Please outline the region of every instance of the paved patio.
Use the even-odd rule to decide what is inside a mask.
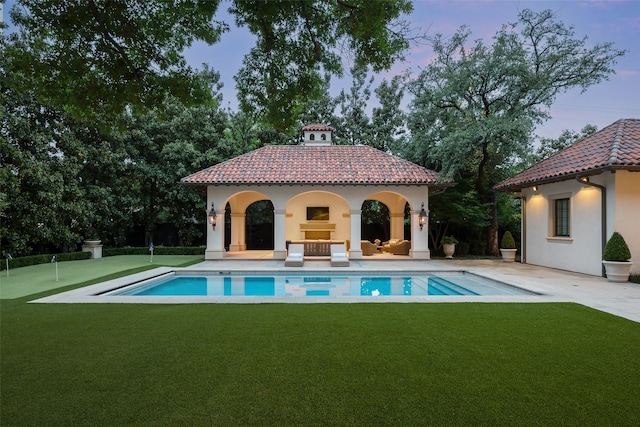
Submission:
[[[299,303],[328,302],[454,302],[574,302],[640,323],[640,284],[628,283],[613,283],[604,278],[518,263],[505,263],[500,260],[431,260],[427,261],[401,259],[351,260],[351,266],[346,268],[331,267],[328,259],[306,260],[303,267],[284,267],[282,260],[253,258],[249,259],[232,258],[223,260],[202,262],[184,269],[189,271],[226,272],[366,272],[414,272],[437,271],[466,271],[536,292],[541,295],[467,297],[463,296],[447,297],[353,297],[342,299],[291,298],[286,302]],[[221,302],[250,303],[283,302],[282,297],[239,297],[223,300],[217,297],[117,297],[117,302],[111,297],[93,295],[97,291],[109,289],[172,270],[171,268],[160,268],[136,275],[66,292],[41,299],[36,302],[80,303],[135,302],[176,303]]]

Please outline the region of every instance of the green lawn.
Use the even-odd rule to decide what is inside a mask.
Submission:
[[[291,304],[235,305],[27,304],[34,296],[0,301],[0,399],[0,424],[7,425],[113,426],[118,425],[221,425],[599,425],[640,425],[640,324],[574,304],[506,304],[469,303],[447,304]]]
[[[163,266],[169,266],[178,267],[204,260],[204,255],[187,256],[183,255],[155,255],[151,263],[151,256],[135,255],[126,256],[114,256],[97,259],[63,262],[58,263],[58,271],[56,277],[56,265],[52,263],[23,267],[9,270],[8,277],[6,271],[0,272],[0,299],[11,299],[73,285],[83,282],[90,281],[114,274],[119,275],[124,271],[135,272]]]

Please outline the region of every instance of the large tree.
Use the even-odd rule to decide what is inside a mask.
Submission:
[[[325,74],[336,76],[343,76],[342,59],[348,55],[358,67],[370,65],[375,72],[390,68],[395,60],[403,58],[403,52],[408,48],[410,33],[407,22],[400,19],[401,15],[410,13],[413,8],[410,0],[273,0],[268,1],[234,1],[230,11],[236,17],[237,25],[246,26],[257,38],[257,44],[245,58],[242,69],[236,78],[241,106],[245,110],[259,110],[268,122],[278,130],[286,130],[295,124],[295,118],[306,101],[321,96]]]
[[[371,140],[371,121],[367,111],[367,107],[371,97],[371,86],[375,78],[371,77],[367,78],[367,67],[356,67],[351,68],[352,84],[348,92],[343,89],[338,97],[340,108],[340,116],[339,123],[336,124],[336,133],[339,135],[341,143],[350,145],[369,144]]]
[[[596,126],[589,124],[584,126],[579,133],[575,131],[567,129],[563,130],[558,138],[541,138],[539,145],[535,153],[530,160],[530,165],[531,165],[545,159],[558,152],[568,147],[574,143],[596,132],[597,128]]]
[[[204,197],[191,189],[176,184],[181,178],[196,171],[240,154],[237,146],[225,136],[228,120],[227,113],[217,108],[199,106],[186,108],[172,98],[166,98],[162,107],[144,114],[127,114],[124,121],[126,128],[121,137],[129,155],[127,164],[132,176],[123,189],[131,197],[130,214],[134,225],[144,227],[146,244],[151,243],[157,223],[173,223],[178,230],[179,242],[153,242],[157,244],[192,244],[201,234],[196,225],[197,221],[204,224],[206,211]]]
[[[220,0],[173,2],[161,0],[18,0],[9,13],[18,31],[7,36],[3,48],[10,85],[20,91],[33,90],[41,103],[65,110],[75,118],[92,119],[105,113],[120,114],[126,107],[145,108],[161,105],[166,95],[178,96],[185,104],[196,104],[212,100],[207,82],[186,64],[181,52],[196,40],[215,43],[227,26],[213,20]]]
[[[392,77],[391,81],[383,80],[380,84],[374,91],[380,105],[373,108],[372,113],[372,125],[370,145],[381,150],[394,152],[405,140],[407,136],[407,117],[405,112],[401,110],[401,105],[405,91],[405,81],[408,76],[402,75]]]
[[[7,81],[0,66],[0,192],[0,237],[2,249],[16,255],[74,249],[83,238],[96,237],[108,245],[120,245],[125,243],[125,231],[141,225],[150,233],[157,223],[175,223],[182,243],[192,244],[201,232],[195,224],[197,220],[204,222],[206,209],[203,197],[190,189],[176,184],[181,177],[210,165],[241,154],[243,149],[227,132],[229,126],[226,112],[211,106],[186,107],[169,96],[164,101],[162,107],[143,114],[132,111],[125,113],[122,121],[126,126],[109,134],[69,117],[66,113],[38,103],[29,92],[20,94],[3,84]],[[219,75],[210,72],[208,77],[214,98]]]
[[[117,140],[68,117],[65,113],[40,104],[28,93],[18,94],[0,83],[0,191],[7,203],[0,209],[0,235],[3,245],[14,254],[23,255],[33,252],[74,249],[77,243],[92,232],[102,237],[107,229],[110,234],[123,229],[128,223],[122,206],[127,206],[127,195],[119,191],[127,180],[124,162],[126,156]]]
[[[229,23],[216,21],[220,0],[192,0],[176,2],[161,0],[18,0],[9,15],[19,31],[3,37],[2,49],[11,86],[19,91],[33,90],[39,102],[65,110],[75,118],[90,119],[105,113],[121,114],[126,108],[152,109],[161,106],[165,96],[170,95],[189,105],[213,102],[207,82],[185,62],[183,51],[197,41],[215,44],[229,28]],[[387,69],[408,47],[408,25],[400,18],[412,10],[411,0],[274,0],[266,1],[234,0],[228,9],[238,25],[247,27],[257,38],[256,46],[246,55],[243,67],[236,78],[243,111],[255,112],[276,130],[287,130],[293,125],[303,103],[320,95],[325,74],[341,76],[343,55],[351,55],[355,64],[369,65],[375,70]]]
[[[463,27],[449,39],[437,34],[432,40],[435,57],[410,87],[415,97],[411,105],[410,127],[414,141],[406,153],[413,160],[440,169],[444,175],[455,176],[461,169],[470,168],[474,174],[474,188],[480,205],[486,206],[487,231],[486,236],[488,254],[498,254],[498,227],[496,211],[496,197],[491,187],[503,178],[516,161],[521,162],[531,150],[530,139],[535,125],[548,118],[548,109],[559,93],[578,88],[583,90],[608,78],[614,71],[613,66],[624,51],[614,49],[611,43],[588,45],[586,37],[576,38],[573,29],[556,20],[554,14],[548,10],[538,13],[523,9],[516,23],[504,26],[494,37],[490,46],[481,39],[471,42],[469,29]]]

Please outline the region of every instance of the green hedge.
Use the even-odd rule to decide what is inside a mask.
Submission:
[[[9,268],[15,268],[34,265],[42,264],[51,262],[52,257],[55,256],[58,262],[77,260],[90,259],[91,253],[89,252],[66,252],[68,253],[52,254],[43,254],[21,257],[17,257],[9,260]],[[7,261],[5,259],[0,262],[0,271],[6,270]]]
[[[206,247],[178,247],[156,246],[154,249],[154,255],[203,255]],[[103,256],[130,255],[150,255],[149,247],[122,247],[120,248],[109,248],[103,249]]]
[[[67,252],[69,253],[51,254],[43,254],[21,257],[17,257],[9,260],[9,268],[15,268],[34,265],[47,263],[51,262],[52,257],[55,256],[58,262],[89,259],[91,256],[91,252]],[[158,246],[154,248],[154,255],[203,255],[206,247],[172,247]],[[122,248],[103,248],[103,256],[130,255],[150,255],[149,247],[124,247]],[[6,270],[6,259],[0,259],[0,271]]]

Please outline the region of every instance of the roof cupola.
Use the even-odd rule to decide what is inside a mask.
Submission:
[[[302,128],[303,134],[303,140],[300,145],[319,146],[328,146],[332,145],[332,134],[333,128],[328,125],[324,124],[310,124]]]

